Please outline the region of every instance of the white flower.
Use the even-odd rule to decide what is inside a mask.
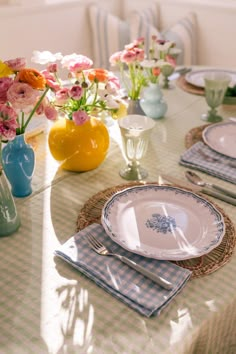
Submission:
[[[153,60],[155,59],[151,60],[146,59],[140,63],[142,67],[147,68],[154,68],[159,67],[163,64],[163,60]]]
[[[157,43],[156,48],[156,49],[161,52],[165,51],[163,52],[168,52],[169,49],[173,46],[173,42],[169,41],[167,41],[163,44]]]
[[[120,103],[115,100],[114,97],[110,96],[109,95],[106,99],[106,104],[109,109],[119,109],[120,105]]]
[[[61,60],[63,57],[61,53],[56,53],[54,54],[49,51],[42,51],[42,52],[35,50],[34,52],[33,50],[33,55],[31,59],[31,61],[36,63],[44,65],[48,63],[58,61],[56,60]]]

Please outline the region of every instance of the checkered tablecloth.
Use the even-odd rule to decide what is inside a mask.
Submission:
[[[62,258],[91,279],[98,285],[140,313],[148,317],[159,314],[168,304],[181,290],[185,285],[191,274],[189,270],[179,267],[168,261],[160,261],[133,254],[125,250],[111,240],[106,234],[102,226],[98,224],[92,224],[69,239],[62,247],[55,251],[55,254]],[[90,247],[85,237],[89,234],[93,235],[114,253],[127,257],[151,272],[159,275],[173,284],[173,289],[170,291],[164,289],[134,270],[130,268],[119,260],[113,257],[104,257],[95,253]]]
[[[216,152],[210,148],[202,142],[197,142],[182,154],[180,158],[180,163],[181,165],[195,169],[200,170],[214,176],[230,182],[236,184],[236,160],[229,157],[224,156]],[[201,154],[201,151],[208,157],[212,158],[218,161],[210,161]],[[231,165],[227,163],[233,164]]]
[[[211,354],[236,354],[236,257],[234,253],[229,262],[212,274],[188,281],[183,289],[162,311],[158,316],[145,317],[108,293],[65,261],[54,255],[54,251],[61,248],[76,232],[78,214],[86,201],[95,194],[107,188],[126,182],[119,175],[119,170],[124,164],[115,125],[110,127],[111,143],[109,153],[104,163],[95,170],[84,173],[75,173],[61,170],[49,154],[46,133],[39,136],[36,152],[36,168],[33,180],[33,192],[30,197],[15,200],[21,220],[21,228],[12,236],[0,239],[0,354],[75,354]],[[185,151],[184,138],[190,129],[202,124],[200,117],[206,108],[204,98],[188,94],[177,88],[162,92],[169,107],[165,118],[157,121],[150,140],[149,150],[142,163],[149,173],[148,181],[158,181],[158,176],[165,173],[183,179],[186,167],[179,164],[180,155]],[[236,225],[235,206],[212,199],[219,205]],[[227,188],[234,186],[228,182],[207,174],[207,181],[216,183]],[[221,107],[218,112],[225,117],[232,115]],[[103,257],[104,267],[109,259]]]

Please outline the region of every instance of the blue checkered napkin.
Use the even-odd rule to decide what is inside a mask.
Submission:
[[[92,224],[72,237],[55,252],[56,255],[62,258],[95,282],[98,285],[143,315],[149,317],[153,314],[159,314],[184,286],[192,273],[189,270],[182,268],[168,261],[159,261],[134,254],[125,250],[110,239],[106,234],[102,226],[98,224]],[[157,273],[168,280],[173,283],[174,287],[169,291],[162,288],[136,271],[132,269],[114,257],[102,256],[95,253],[90,247],[86,239],[87,233],[91,233],[107,246],[112,251],[118,253],[129,258],[153,272]]]
[[[236,161],[233,158],[227,157],[214,151],[202,142],[197,142],[182,154],[179,162],[181,165],[202,171],[214,176],[230,182],[236,184]],[[221,161],[213,162],[206,161],[199,151],[203,151],[207,155],[220,160]],[[227,161],[235,164],[235,167],[227,165]],[[226,163],[222,162],[225,161]]]

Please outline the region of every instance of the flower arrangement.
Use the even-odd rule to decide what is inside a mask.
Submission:
[[[91,59],[83,55],[73,54],[59,57],[57,52],[57,59],[59,58],[62,69],[67,69],[67,80],[65,81],[58,79],[59,68],[57,63],[48,63],[53,58],[53,54],[49,52],[41,52],[35,51],[32,60],[33,61],[40,64],[48,62],[47,70],[41,71],[48,80],[54,80],[58,85],[57,89],[54,89],[54,94],[50,100],[51,109],[54,109],[55,115],[61,115],[70,120],[74,121],[76,125],[81,125],[90,119],[91,114],[96,116],[100,113],[105,111],[114,114],[119,110],[121,101],[119,98],[119,92],[120,86],[119,79],[111,72],[101,68],[92,68],[93,63]]]
[[[93,61],[86,56],[74,54],[64,56],[60,53],[53,54],[47,51],[42,52],[36,51],[33,54],[32,61],[39,64],[47,64],[46,69],[39,71],[33,68],[26,67],[26,60],[23,58],[17,58],[12,60],[0,61],[0,113],[1,129],[5,129],[3,136],[6,142],[14,138],[15,134],[18,135],[25,133],[27,127],[34,115],[40,115],[44,114],[49,120],[56,120],[59,115],[63,115],[68,119],[73,120],[78,126],[90,119],[90,115],[96,115],[101,112],[106,111],[115,115],[119,110],[121,103],[117,94],[120,88],[119,79],[112,73],[103,69],[92,69]],[[59,67],[56,61],[60,61],[62,68],[67,70],[67,77],[70,81],[64,81],[59,78]],[[11,127],[7,131],[7,126]]]
[[[3,168],[2,163],[2,158],[1,154],[2,148],[1,150],[2,141],[7,141],[12,140],[15,138],[16,132],[17,127],[18,129],[17,115],[14,109],[11,107],[3,103],[0,103],[0,176],[2,173]]]
[[[42,74],[36,69],[26,67],[26,60],[23,58],[15,58],[17,59],[9,60],[4,62],[0,61],[0,95],[1,111],[0,116],[4,121],[8,122],[7,113],[10,113],[10,122],[14,112],[16,116],[17,125],[15,128],[15,134],[18,135],[24,133],[31,119],[35,113],[40,114],[42,110],[41,105],[47,93],[52,86],[47,81],[43,74]],[[8,136],[7,140],[11,139],[12,135]],[[9,133],[14,134],[11,129]]]
[[[118,65],[123,83],[127,92],[128,97],[134,100],[139,99],[143,87],[148,85],[148,83],[158,83],[160,75],[164,66],[168,66],[175,67],[176,61],[174,57],[171,53],[171,49],[175,47],[175,43],[168,41],[158,39],[157,36],[152,36],[151,45],[147,53],[144,52],[145,39],[142,37],[125,46],[124,50],[112,54],[109,60],[112,66]]]

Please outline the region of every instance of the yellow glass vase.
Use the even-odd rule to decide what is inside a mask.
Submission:
[[[88,171],[97,168],[104,160],[107,154],[109,146],[109,134],[107,128],[100,120],[92,116],[91,119],[82,125],[76,125],[72,120],[64,119],[60,119],[56,121],[50,130],[48,139],[50,152],[55,159],[61,163],[61,167],[65,170],[81,172],[84,171]]]

